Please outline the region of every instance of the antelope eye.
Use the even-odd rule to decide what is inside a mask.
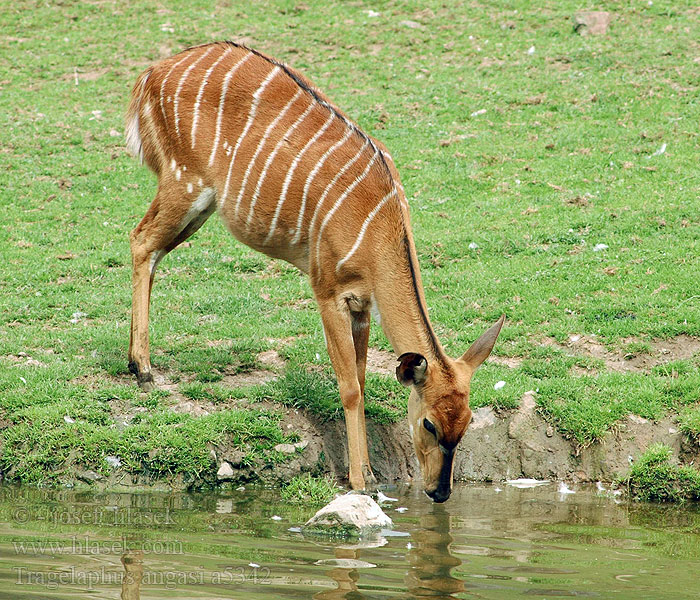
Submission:
[[[436,429],[433,423],[427,419],[424,419],[423,424],[426,430],[435,436],[437,436]]]

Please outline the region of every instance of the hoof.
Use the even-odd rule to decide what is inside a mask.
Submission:
[[[138,384],[142,391],[149,392],[156,389],[152,373],[150,371],[146,372],[142,372],[139,368],[137,363],[132,361],[128,363],[128,368],[131,373],[136,376]]]
[[[156,389],[151,373],[145,375],[149,378],[141,380],[139,377],[138,384],[143,392],[150,392]]]

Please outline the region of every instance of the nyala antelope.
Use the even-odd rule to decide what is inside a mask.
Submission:
[[[363,398],[370,315],[374,314],[398,356],[397,379],[411,388],[408,413],[410,429],[428,497],[443,503],[451,493],[454,452],[470,421],[469,392],[471,375],[490,353],[503,323],[504,316],[456,360],[447,357],[430,324],[410,225],[408,204],[394,164],[384,145],[366,134],[301,74],[270,57],[236,43],[220,42],[190,48],[149,68],[136,81],[128,110],[126,130],[127,148],[158,175],[157,195],[130,237],[133,266],[133,298],[128,367],[145,391],[153,388],[148,329],[150,295],[157,266],[164,256],[197,231],[215,210],[238,240],[268,256],[287,260],[309,276],[322,319],[329,356],[337,378],[347,429],[350,485],[357,490],[375,482],[368,456]]]

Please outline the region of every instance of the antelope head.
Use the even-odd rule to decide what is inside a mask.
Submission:
[[[424,491],[434,502],[445,502],[451,494],[455,451],[471,420],[472,413],[469,407],[470,380],[475,370],[484,362],[491,352],[505,319],[505,315],[472,344],[463,356],[455,360],[447,358],[442,362],[429,363],[425,357],[416,353],[405,353],[400,356],[396,372],[398,381],[411,389],[408,405],[409,427],[424,482]]]

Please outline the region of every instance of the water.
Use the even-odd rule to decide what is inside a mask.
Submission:
[[[142,600],[296,599],[337,600],[434,598],[479,598],[488,599],[582,597],[643,600],[700,598],[700,512],[698,508],[626,504],[596,495],[595,489],[560,496],[556,484],[534,489],[518,489],[509,486],[459,485],[446,505],[433,505],[419,490],[406,487],[384,491],[399,499],[385,510],[395,521],[394,533],[367,544],[336,544],[304,538],[293,530],[314,511],[284,504],[273,490],[227,494],[121,494],[0,488],[0,599],[107,599]]]

